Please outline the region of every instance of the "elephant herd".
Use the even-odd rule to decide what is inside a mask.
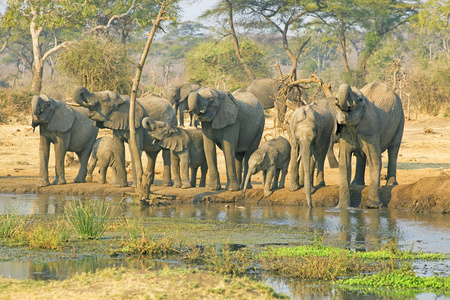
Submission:
[[[71,100],[82,107],[74,107],[44,95],[34,96],[32,102],[32,127],[40,126],[40,163],[39,186],[49,186],[48,163],[51,142],[55,145],[55,184],[66,184],[64,173],[64,158],[67,151],[76,152],[80,161],[80,168],[75,182],[91,181],[94,168],[98,165],[100,176],[99,183],[106,183],[106,168],[111,167],[114,174],[114,185],[121,187],[128,186],[125,158],[124,142],[128,142],[130,123],[135,125],[138,150],[146,153],[148,162],[146,171],[153,182],[156,157],[162,151],[164,164],[163,185],[181,188],[195,187],[198,167],[201,171],[199,186],[205,186],[212,190],[219,190],[221,185],[217,163],[216,145],[223,151],[227,178],[226,189],[232,191],[243,190],[243,195],[251,186],[251,176],[262,170],[264,195],[270,196],[275,188],[283,188],[288,170],[290,174],[289,190],[296,191],[303,186],[308,206],[313,207],[311,196],[316,186],[324,186],[324,161],[327,156],[332,167],[339,167],[340,182],[338,207],[350,207],[351,156],[356,156],[356,170],[352,184],[364,185],[364,175],[367,164],[370,172],[369,202],[372,207],[380,207],[382,203],[379,198],[381,163],[381,153],[388,150],[387,185],[395,185],[397,159],[403,133],[404,117],[401,100],[393,90],[379,82],[372,82],[359,90],[346,84],[340,86],[335,98],[329,97],[298,108],[292,115],[290,122],[290,141],[280,136],[260,145],[265,123],[264,108],[270,107],[270,97],[264,97],[262,88],[256,92],[254,83],[251,89],[239,89],[232,93],[220,91],[216,89],[189,84],[178,85],[168,92],[169,100],[153,94],[137,99],[134,121],[129,120],[130,98],[111,91],[91,92],[84,87],[75,88]],[[197,120],[201,125],[201,129],[187,129],[177,126],[177,110],[180,114],[180,125],[184,124],[183,114],[186,109],[191,113],[191,125],[197,126]],[[112,137],[97,138],[98,128],[108,128],[112,130]],[[331,146],[339,140],[339,163],[334,156]],[[137,178],[133,161],[133,179]],[[315,186],[313,177],[316,167]]]

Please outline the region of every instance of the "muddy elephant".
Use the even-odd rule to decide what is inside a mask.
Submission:
[[[174,183],[173,187],[184,188],[195,187],[198,168],[201,168],[201,176],[199,186],[204,187],[205,185],[207,169],[207,164],[203,144],[203,135],[201,129],[192,129],[188,130],[178,127],[166,122],[154,121],[147,117],[142,120],[143,126],[158,143],[163,149],[167,149],[171,151],[171,160],[172,172]],[[189,168],[192,172],[189,180]]]
[[[123,143],[121,143],[116,139],[111,138],[113,137],[101,137],[96,140],[93,147],[87,168],[87,172],[86,181],[91,183],[93,176],[93,171],[97,165],[98,167],[100,177],[98,181],[99,183],[104,184],[106,183],[106,178],[108,166],[112,168],[114,176],[114,185],[120,187],[125,180],[126,182],[126,178],[120,178],[124,173],[120,171],[121,167],[119,163],[125,160],[125,153]]]
[[[72,98],[76,103],[89,109],[88,117],[96,121],[97,126],[108,128],[113,130],[113,137],[121,142],[128,142],[129,136],[129,115],[130,101],[129,97],[125,95],[121,95],[111,91],[90,92],[83,86],[75,88]],[[136,143],[140,152],[145,151],[148,161],[146,170],[150,177],[153,181],[156,158],[158,154],[162,149],[153,143],[153,139],[142,126],[142,119],[146,117],[150,117],[155,120],[164,121],[168,122],[172,124],[176,124],[176,114],[173,108],[164,98],[152,94],[141,98],[137,99],[135,107],[135,118],[134,123],[136,130]],[[163,185],[167,186],[171,184],[170,176],[170,154],[168,150],[163,150],[163,156],[164,164]],[[121,186],[127,186],[125,165],[125,161],[121,159],[117,168],[118,178],[122,179]],[[132,159],[133,179],[136,184],[136,170],[135,163]]]
[[[293,113],[290,123],[291,145],[292,145],[290,175],[290,191],[297,191],[303,182],[308,207],[312,207],[311,193],[314,192],[314,170],[317,164],[316,184],[319,186],[325,186],[324,175],[324,162],[332,137],[333,130],[335,127],[335,122],[331,113],[325,108],[313,103],[299,108]],[[300,181],[299,178],[299,161],[301,166],[300,171]]]
[[[327,97],[315,101],[316,104],[325,108],[330,111],[333,117],[335,125],[335,127],[333,130],[332,140],[331,141],[328,149],[327,156],[328,161],[330,168],[338,168],[339,166],[338,160],[337,160],[333,150],[334,144],[339,142],[339,136],[337,133],[336,113],[335,104],[335,97]]]
[[[404,114],[400,97],[390,88],[382,83],[375,81],[359,90],[346,84],[342,84],[337,92],[335,104],[337,121],[340,133],[340,143],[339,168],[340,178],[339,207],[350,207],[350,199],[351,157],[353,153],[357,157],[354,184],[364,184],[364,174],[366,163],[369,167],[370,173],[369,196],[369,207],[378,207],[382,205],[379,195],[380,181],[380,174],[382,166],[381,153],[388,150],[387,186],[397,184],[396,176],[397,160],[404,129]]]
[[[203,88],[195,92],[190,93],[188,101],[189,109],[197,115],[202,127],[204,146],[209,172],[209,177],[208,188],[212,190],[217,190],[221,188],[219,174],[217,168],[216,145],[223,151],[225,159],[227,178],[227,183],[226,188],[231,191],[239,190],[241,184],[243,184],[242,178],[246,177],[248,170],[248,160],[251,154],[258,148],[263,132],[265,119],[262,105],[254,95],[241,89],[232,93],[224,92],[211,88]],[[244,160],[244,177],[242,177],[242,163]]]
[[[179,85],[172,86],[167,89],[167,99],[172,106],[173,106],[175,110],[179,115],[179,126],[184,127],[184,111],[188,110],[188,102],[187,100],[190,93],[198,90],[200,87],[200,85],[188,83],[178,84]],[[194,126],[197,127],[197,122],[193,113],[189,111],[190,117],[190,126]]]
[[[48,172],[48,164],[50,149],[50,143],[54,143],[55,159],[55,179],[52,184],[66,184],[64,165],[66,151],[76,152],[80,162],[80,168],[74,182],[85,182],[89,157],[98,133],[98,129],[91,120],[65,103],[51,98],[45,95],[36,96],[32,97],[32,126],[34,130],[38,125],[40,129],[40,141],[39,150],[40,154],[39,169],[39,186],[45,186],[49,185]]]
[[[247,186],[250,181],[251,176],[261,171],[263,172],[263,176],[264,196],[266,197],[271,195],[273,189],[284,188],[285,178],[286,177],[291,156],[291,144],[283,137],[278,135],[278,137],[270,140],[262,144],[260,148],[255,151],[249,158],[249,170],[245,179],[243,190],[243,194],[244,198]],[[279,176],[281,171],[281,177]]]

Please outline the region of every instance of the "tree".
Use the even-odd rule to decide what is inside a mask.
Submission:
[[[66,0],[58,1],[47,0],[35,1],[25,1],[8,0],[5,14],[3,17],[3,25],[18,28],[22,30],[28,30],[31,36],[31,50],[33,54],[32,65],[32,90],[34,94],[39,94],[42,88],[42,81],[44,64],[49,56],[71,43],[70,41],[59,42],[59,36],[62,28],[69,27],[79,27],[83,19],[88,16],[94,5],[83,0],[70,1]],[[42,36],[45,31],[45,37]]]
[[[289,29],[301,29],[307,17],[324,8],[324,4],[319,0],[272,0],[268,1],[254,0],[242,0],[242,9],[240,13],[248,15],[248,25],[255,27],[261,27],[261,23],[265,23],[282,35],[283,49],[291,60],[291,69],[290,73],[293,81],[297,76],[297,69],[298,59],[307,43],[308,43],[311,37],[296,37],[297,45],[293,51],[289,43]]]
[[[187,53],[185,61],[186,75],[190,80],[204,86],[212,86],[224,90],[232,90],[244,87],[243,83],[249,82],[249,79],[242,65],[235,55],[235,49],[233,44],[229,39],[218,43],[210,42],[202,43]],[[243,40],[240,45],[242,57],[253,71],[257,77],[263,77],[267,75],[268,71],[268,67],[264,58],[265,56],[262,46],[253,41]]]
[[[69,45],[58,54],[59,63],[59,69],[78,80],[78,83],[83,85],[90,90],[98,91],[101,90],[113,90],[120,94],[129,94],[131,90],[131,84],[130,79],[132,76],[132,64],[127,47],[120,43],[113,42],[108,39],[101,37],[87,35],[82,39],[76,43]]]

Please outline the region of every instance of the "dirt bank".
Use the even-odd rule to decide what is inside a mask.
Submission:
[[[389,207],[419,212],[450,213],[450,118],[425,118],[406,122],[404,136],[399,156],[397,178],[400,185],[392,187],[383,186],[381,192],[383,202]],[[105,195],[126,196],[133,193],[133,188],[116,188],[108,184],[102,185],[95,182],[91,183],[75,184],[73,180],[80,165],[74,164],[66,166],[66,178],[69,183],[65,185],[37,188],[39,160],[39,131],[33,133],[30,125],[11,123],[6,125],[0,125],[0,193],[36,193],[70,195]],[[151,189],[155,200],[187,202],[201,201],[222,202],[233,202],[250,201],[262,204],[281,204],[306,206],[306,200],[302,189],[296,192],[291,192],[287,189],[281,189],[274,192],[272,196],[264,199],[261,187],[262,175],[258,174],[251,178],[255,189],[249,190],[244,201],[241,192],[228,192],[223,190],[212,192],[204,188],[186,189],[169,188],[160,186],[162,159],[158,156],[156,182]],[[326,164],[325,175],[326,187],[319,188],[313,195],[313,205],[333,207],[338,203],[338,169],[330,169]],[[366,207],[368,187],[359,186],[352,189],[352,206]],[[226,180],[223,156],[218,152],[222,183]],[[265,133],[265,139],[273,138],[272,122],[268,118]],[[50,174],[54,176],[54,158],[52,149],[49,167]],[[109,130],[101,130],[100,136],[110,135]],[[386,152],[383,156],[383,163],[386,164]],[[382,176],[387,172],[383,167]],[[108,178],[112,177],[109,171]],[[337,145],[335,151],[337,155]]]

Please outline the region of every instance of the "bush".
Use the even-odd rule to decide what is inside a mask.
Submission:
[[[22,115],[31,115],[31,102],[33,95],[31,91],[27,89],[0,89],[0,123],[4,123],[8,121],[8,119]]]

